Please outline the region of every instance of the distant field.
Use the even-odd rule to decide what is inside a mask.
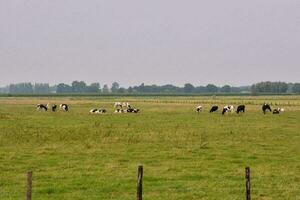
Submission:
[[[205,199],[210,200],[244,200],[244,166],[251,166],[252,199],[271,200],[300,200],[300,96],[220,97],[216,96],[196,97],[131,97],[0,97],[0,199],[9,200],[25,199],[26,185],[26,171],[33,170],[33,199],[43,200],[64,199],[103,199],[130,200],[135,199],[137,165],[144,164],[144,199],[155,200]],[[246,104],[246,114],[232,114],[221,116],[220,112],[211,114],[208,113],[210,106],[215,104],[222,106],[228,104]],[[69,103],[71,112],[40,112],[35,110],[36,103]],[[140,114],[113,114],[113,105],[114,101],[127,101],[142,110]],[[283,107],[287,111],[279,115],[262,115],[261,104],[265,102],[269,103],[274,107]],[[102,115],[91,115],[88,110],[98,107],[106,108],[109,113]],[[198,115],[195,111],[196,105],[204,105],[204,111]]]

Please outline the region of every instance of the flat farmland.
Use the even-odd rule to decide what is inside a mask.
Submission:
[[[251,173],[252,198],[264,200],[300,200],[300,96],[221,97],[217,96],[205,97],[178,97],[173,97],[0,97],[0,199],[9,200],[25,199],[26,191],[26,171],[33,170],[33,199],[45,200],[73,199],[109,199],[124,200],[135,199],[136,189],[137,168],[141,163],[144,167],[144,177],[143,181],[144,199],[153,200],[201,199],[214,200],[238,200],[245,199],[245,167],[250,166]],[[246,113],[221,115],[221,110],[212,114],[208,111],[213,104],[222,107],[228,104],[239,105],[246,104]],[[44,112],[35,110],[36,103],[67,103],[70,107],[70,112]],[[135,107],[140,109],[140,113],[115,114],[113,105],[115,101],[128,102]],[[270,113],[262,114],[261,106],[264,102],[270,103],[272,108],[281,107],[286,110],[277,116]],[[90,114],[89,109],[102,107],[109,111],[105,114]],[[202,105],[205,109],[199,115],[194,111],[197,105]]]

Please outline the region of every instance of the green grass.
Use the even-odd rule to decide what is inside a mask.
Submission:
[[[300,96],[266,96],[262,97],[122,97],[53,97],[49,98],[9,97],[0,99],[0,200],[25,199],[26,187],[26,171],[33,170],[33,199],[45,200],[62,199],[117,199],[124,200],[135,199],[136,189],[137,168],[140,163],[144,165],[144,200],[186,199],[233,200],[244,199],[245,184],[244,177],[245,166],[251,166],[252,199],[296,200],[300,198]],[[208,110],[212,104],[224,105],[230,103],[237,104],[246,103],[246,114],[221,116],[220,112],[209,115]],[[34,104],[49,102],[59,103],[66,102],[70,104],[71,112],[65,113],[37,112]],[[113,114],[112,103],[117,100],[130,102],[141,110],[141,114]],[[283,106],[287,111],[279,115],[263,115],[260,109],[263,102],[269,102],[277,106]],[[89,110],[95,107],[106,107],[110,112],[104,115],[90,115]],[[205,106],[204,112],[198,115],[194,110],[197,104]]]

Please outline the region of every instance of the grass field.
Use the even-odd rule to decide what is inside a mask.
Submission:
[[[127,200],[135,199],[136,187],[137,165],[144,164],[144,199],[153,200],[207,199],[212,200],[238,200],[245,199],[244,166],[251,166],[252,199],[271,200],[300,200],[300,96],[264,97],[119,97],[54,97],[50,98],[10,97],[0,98],[0,200],[14,200],[25,199],[26,189],[26,171],[33,170],[33,199],[44,200],[110,199]],[[233,114],[221,116],[220,112],[212,114],[208,113],[209,107],[214,104],[221,106],[228,104],[242,104],[246,104],[246,113],[241,115]],[[142,110],[140,114],[112,114],[114,101],[128,101]],[[69,103],[71,112],[40,112],[35,110],[36,103]],[[264,102],[272,103],[272,107],[284,107],[287,111],[279,115],[262,114],[260,105]],[[90,115],[89,110],[96,107],[106,107],[109,112],[104,115]],[[204,112],[198,115],[194,109],[198,105],[204,105]]]

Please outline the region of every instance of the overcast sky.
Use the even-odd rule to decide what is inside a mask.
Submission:
[[[247,85],[255,82],[268,80],[277,81],[300,82],[300,0],[294,0],[205,0],[90,0],[0,0],[0,85],[25,81],[57,83],[64,82],[69,83],[74,80],[83,80],[89,83],[93,82],[110,83],[117,81],[123,86],[135,85],[143,82],[147,84],[165,84],[169,83],[179,85],[189,82],[198,85],[214,84]]]

